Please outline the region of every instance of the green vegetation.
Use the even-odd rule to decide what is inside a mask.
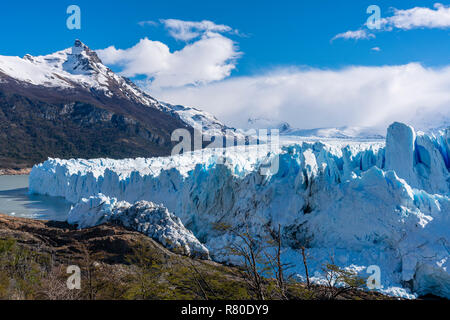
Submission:
[[[39,290],[41,283],[45,276],[49,271],[50,263],[50,259],[47,255],[39,254],[18,246],[15,240],[9,239],[5,240],[0,240],[0,299],[32,299],[39,298]]]
[[[331,263],[324,264],[324,275],[328,284],[319,286],[301,283],[284,274],[288,267],[281,263],[279,251],[273,256],[267,255],[249,234],[245,233],[241,235],[245,240],[241,246],[230,249],[246,261],[242,268],[229,267],[209,261],[201,261],[167,252],[158,247],[149,239],[141,238],[133,242],[130,253],[125,256],[122,262],[108,263],[103,253],[90,249],[85,245],[80,245],[79,254],[62,263],[60,258],[56,258],[38,248],[30,248],[12,239],[0,240],[0,299],[95,300],[120,300],[124,299],[139,300],[181,299],[194,300],[209,300],[232,299],[236,300],[271,299],[276,300],[299,299],[374,299],[386,297],[358,290],[365,281],[351,272],[343,270]],[[70,274],[66,273],[68,265],[78,265],[81,271],[81,290],[69,290],[66,285]],[[279,237],[272,244],[277,248],[281,248]]]
[[[102,262],[103,256],[96,254],[92,254],[86,247],[81,254],[81,258],[74,262],[80,267],[82,288],[78,290],[71,290],[67,288],[66,282],[70,274],[66,274],[67,266],[54,262],[49,255],[35,252],[20,245],[13,239],[0,240],[0,299],[39,299],[64,300],[81,299],[85,300],[150,299],[189,299],[193,300],[214,299],[249,299],[245,285],[234,273],[233,269],[209,262],[196,261],[186,257],[174,255],[169,259],[159,254],[154,248],[144,241],[138,242],[133,248],[133,252],[126,256],[126,264],[109,264]]]

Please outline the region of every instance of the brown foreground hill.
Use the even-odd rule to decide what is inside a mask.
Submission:
[[[242,270],[210,261],[196,260],[171,252],[153,240],[139,233],[113,225],[103,225],[79,231],[66,223],[25,219],[0,215],[0,299],[190,299],[194,300],[213,299],[252,299],[256,297],[249,286]],[[288,299],[321,299],[317,292],[323,292],[320,287],[306,288],[305,284],[292,283],[288,285]],[[82,290],[68,290],[66,285],[69,275],[66,268],[71,265],[79,266],[82,274]],[[341,295],[337,299],[390,299],[382,294],[357,290],[352,290]],[[265,279],[267,296],[270,299],[280,299],[273,284],[274,280]]]

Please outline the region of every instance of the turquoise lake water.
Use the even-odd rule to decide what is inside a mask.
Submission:
[[[65,221],[72,204],[68,202],[63,198],[58,198],[39,195],[30,195],[28,191],[28,180],[29,176],[0,176],[0,213],[2,213],[17,217],[30,218],[41,220]]]

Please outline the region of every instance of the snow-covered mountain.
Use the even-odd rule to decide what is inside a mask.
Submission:
[[[73,47],[47,55],[34,57],[28,54],[22,58],[18,57],[0,56],[0,71],[3,75],[3,81],[18,81],[25,86],[30,85],[58,89],[78,89],[82,88],[88,91],[96,91],[101,92],[108,97],[119,94],[134,102],[150,106],[154,105],[158,102],[141,91],[132,83],[128,80],[117,75],[104,65],[102,63],[96,54],[80,41],[76,40]]]
[[[284,246],[283,260],[295,266],[290,270],[301,276],[305,276],[299,246],[307,246],[310,273],[316,281],[321,281],[320,274],[323,263],[330,262],[330,256],[338,266],[354,270],[367,277],[368,266],[379,266],[381,273],[381,291],[398,296],[411,297],[430,293],[450,299],[450,128],[433,135],[417,133],[407,125],[396,123],[388,128],[386,141],[354,141],[346,139],[336,144],[332,141],[296,143],[280,147],[269,154],[250,152],[243,147],[227,152],[226,162],[221,161],[224,152],[210,149],[166,158],[112,160],[108,159],[80,160],[64,160],[52,159],[34,168],[30,177],[30,190],[36,193],[64,197],[75,204],[87,197],[95,204],[106,196],[131,203],[144,200],[162,204],[199,238],[214,260],[237,262],[226,248],[240,240],[234,234],[214,227],[218,223],[231,226],[241,232],[250,232],[257,237],[266,238],[281,224]],[[97,206],[93,206],[71,213],[72,222],[98,224]],[[270,175],[262,175],[260,169],[269,162],[278,160],[279,168]]]
[[[412,116],[409,122],[412,126],[423,132],[432,134],[450,127],[450,107],[446,111],[440,110],[436,112],[428,112],[421,110]]]
[[[385,139],[385,129],[381,130],[376,128],[356,127],[344,126],[346,127],[330,128],[301,129],[296,129],[292,128],[282,133],[287,136],[311,137],[326,138],[349,139],[365,139],[369,140],[378,139]]]
[[[193,108],[172,105],[158,101],[147,94],[128,79],[116,74],[102,63],[95,52],[79,40],[76,40],[73,47],[47,55],[34,57],[27,54],[22,58],[18,57],[0,56],[0,79],[4,82],[14,80],[19,81],[23,84],[59,89],[78,89],[82,88],[88,91],[102,93],[107,97],[118,97],[127,99],[135,103],[155,108],[168,113],[176,114],[188,125],[194,127],[202,123],[204,129],[221,129],[226,127],[215,118],[209,114]]]
[[[293,128],[289,123],[282,121],[276,121],[264,118],[250,118],[247,122],[247,129],[269,129],[267,130],[278,129],[281,136],[290,137],[293,139],[296,137],[303,138],[315,138],[338,139],[349,139],[372,140],[385,139],[385,129],[361,127],[353,127],[349,126],[332,128],[321,128],[307,129]]]
[[[364,139],[368,140],[385,139],[385,129],[362,127],[355,127],[347,126],[343,127],[327,128],[302,129],[298,128],[293,128],[289,123],[285,122],[276,121],[264,118],[250,118],[247,123],[247,129],[275,129],[279,130],[280,135],[285,136],[307,138],[316,138],[339,139]]]
[[[228,128],[211,115],[196,109],[159,102],[139,88],[127,78],[119,76],[101,62],[96,53],[77,39],[72,47],[49,55],[20,57],[0,56],[0,122],[1,126],[0,143],[0,166],[27,166],[44,160],[48,157],[128,157],[169,155],[173,146],[171,135],[174,130],[182,128],[202,130],[211,136],[221,134]],[[23,150],[16,150],[18,143],[23,140]]]

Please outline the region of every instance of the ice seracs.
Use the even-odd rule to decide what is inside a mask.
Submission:
[[[406,180],[412,187],[424,190],[431,193],[446,194],[450,194],[450,176],[448,163],[449,153],[448,145],[449,130],[440,132],[437,136],[433,134],[429,135],[420,132],[416,134],[413,128],[407,125],[400,123],[394,123],[389,127],[388,131],[386,147],[386,164],[385,169],[395,171],[398,176]]]
[[[218,261],[235,261],[226,249],[230,243],[238,240],[233,234],[213,227],[219,222],[240,230],[247,230],[262,238],[281,224],[285,248],[283,258],[296,266],[292,271],[302,275],[304,271],[297,247],[307,245],[312,275],[320,271],[323,263],[333,255],[335,264],[364,273],[368,266],[377,265],[381,270],[382,292],[408,297],[430,293],[450,298],[450,210],[449,147],[450,129],[434,135],[415,133],[413,128],[396,122],[388,130],[386,144],[375,142],[305,142],[282,146],[270,156],[279,156],[279,170],[268,176],[261,175],[259,168],[267,159],[267,155],[245,152],[244,148],[228,151],[223,162],[223,150],[206,150],[165,158],[112,160],[108,159],[84,160],[63,160],[53,159],[34,167],[30,177],[30,191],[38,193],[64,197],[75,203],[99,194],[132,204],[143,200],[161,204],[180,219],[183,223],[209,251],[212,258]]]
[[[100,194],[99,195],[85,199],[78,203],[70,212],[68,216],[68,222],[81,228],[85,228],[99,225],[107,222],[118,224],[123,226],[140,232],[154,239],[175,252],[193,257],[205,259],[209,259],[209,251],[195,237],[192,232],[186,229],[180,219],[169,212],[164,206],[155,204],[147,201],[139,201],[132,205],[124,201],[118,201],[114,198],[110,198]]]

